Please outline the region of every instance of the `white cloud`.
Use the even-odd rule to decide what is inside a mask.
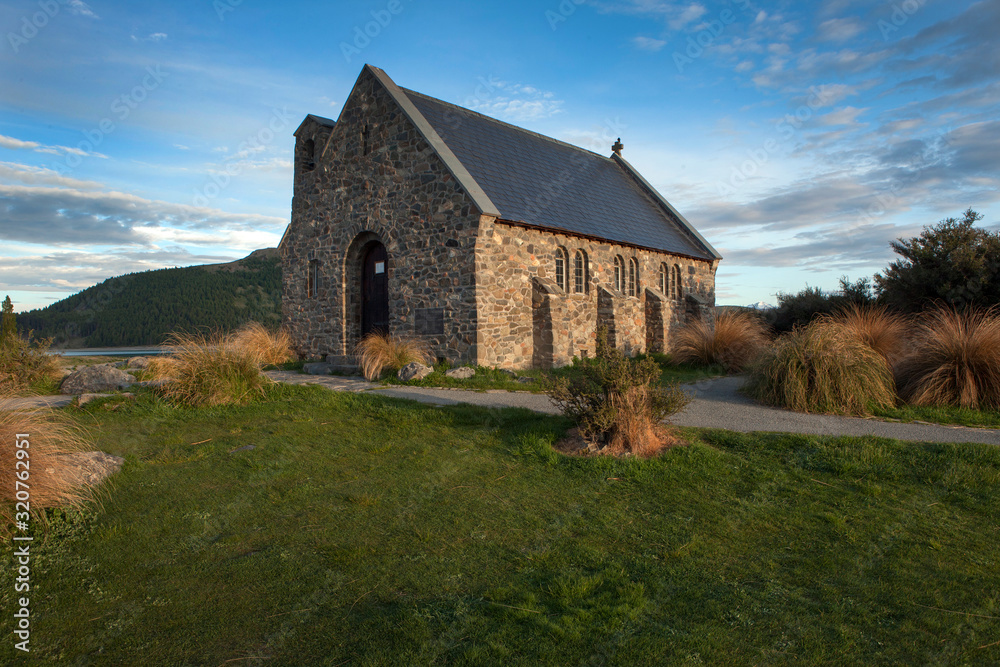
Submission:
[[[862,31],[862,27],[859,21],[853,17],[846,18],[838,18],[827,20],[820,24],[817,30],[817,36],[820,40],[841,42],[851,39],[856,36]]]
[[[636,47],[645,51],[655,52],[661,50],[666,44],[665,40],[656,39],[643,36],[637,36],[632,40]]]
[[[89,5],[81,0],[69,0],[68,5],[70,13],[81,16],[85,16],[91,18],[98,19],[99,17],[92,9]]]
[[[166,40],[168,37],[167,33],[158,32],[150,34],[145,37],[138,37],[135,35],[130,36],[134,42],[158,42]]]
[[[677,16],[669,21],[670,27],[675,30],[680,30],[699,19],[706,14],[708,10],[702,5],[697,3],[693,3],[684,8]]]
[[[57,155],[64,155],[71,154],[84,157],[88,156],[99,157],[107,160],[107,156],[100,153],[94,152],[89,153],[78,148],[69,147],[57,145],[46,145],[33,141],[26,141],[4,135],[0,135],[0,148],[6,148],[12,150],[30,150],[37,153]]]
[[[819,117],[816,121],[821,125],[827,126],[844,125],[852,125],[856,124],[858,115],[868,110],[867,108],[859,108],[847,106]]]

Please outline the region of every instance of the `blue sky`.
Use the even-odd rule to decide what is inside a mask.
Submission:
[[[995,229],[1000,169],[1000,0],[969,2],[939,0],[802,2],[613,0],[470,2],[403,0],[312,3],[223,0],[129,3],[69,0],[0,3],[0,291],[11,294],[18,309],[45,305],[114,275],[156,268],[225,261],[277,243],[288,221],[292,188],[292,133],[307,112],[335,119],[364,62],[383,68],[398,84],[605,154],[619,135],[627,158],[723,253],[717,284],[718,303],[775,302],[774,294],[811,285],[834,289],[840,276],[869,277],[894,258],[888,243],[972,206],[987,216],[981,224]]]

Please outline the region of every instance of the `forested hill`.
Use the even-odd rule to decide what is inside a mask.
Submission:
[[[20,330],[33,329],[38,337],[52,337],[54,347],[97,347],[154,345],[162,343],[168,333],[231,330],[251,320],[277,327],[280,323],[281,269],[277,248],[256,251],[246,258],[231,263],[149,271],[112,278],[47,307],[17,314],[17,323]]]

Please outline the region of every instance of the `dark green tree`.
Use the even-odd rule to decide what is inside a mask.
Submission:
[[[920,236],[891,242],[892,249],[902,257],[889,265],[883,273],[875,275],[876,288],[882,300],[892,307],[911,312],[920,310],[934,302],[941,302],[960,309],[970,306],[991,306],[1000,304],[1000,233],[990,231],[974,225],[984,217],[970,208],[965,211],[962,219],[948,218],[931,227],[925,227]]]
[[[2,304],[2,316],[0,316],[0,346],[4,345],[10,340],[17,337],[17,330],[16,317],[14,313],[12,301],[8,294]]]

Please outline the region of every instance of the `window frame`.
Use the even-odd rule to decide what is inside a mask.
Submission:
[[[639,297],[639,274],[638,263],[635,257],[630,257],[628,261],[628,295],[632,297]]]
[[[556,251],[555,268],[556,283],[558,288],[564,292],[569,292],[569,268],[568,253],[565,248],[559,246]]]
[[[614,260],[614,286],[617,291],[624,293],[624,259],[619,255],[615,255]]]
[[[308,261],[307,276],[307,298],[317,298],[320,285],[319,260],[314,259]]]
[[[589,261],[586,253],[581,249],[577,249],[574,254],[573,275],[573,293],[578,294],[584,294],[588,293]]]

